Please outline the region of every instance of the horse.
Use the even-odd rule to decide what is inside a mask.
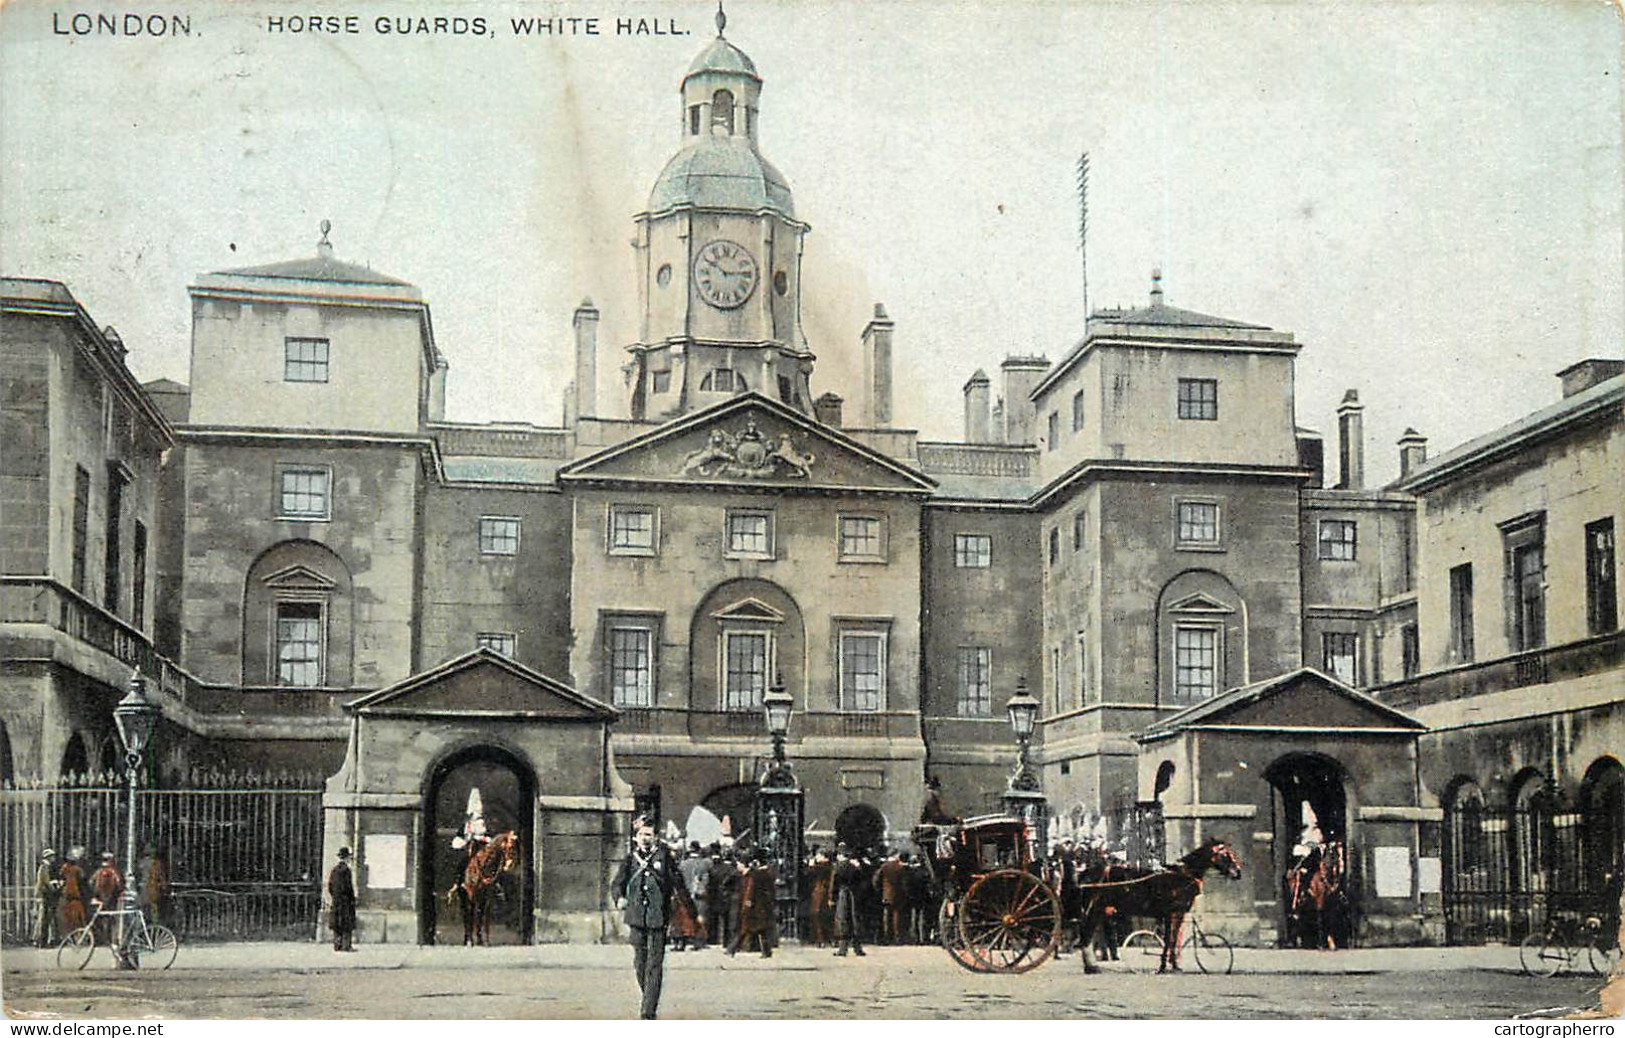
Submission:
[[[1242,863],[1231,847],[1223,841],[1216,838],[1190,852],[1164,871],[1115,866],[1106,869],[1101,881],[1080,884],[1085,898],[1079,936],[1086,973],[1099,973],[1101,968],[1094,960],[1091,945],[1108,915],[1149,917],[1157,920],[1163,945],[1158,972],[1179,971],[1179,939],[1184,920],[1202,889],[1203,879],[1209,871],[1219,870],[1233,880],[1241,877]]]
[[[490,910],[499,877],[516,869],[520,859],[520,844],[516,833],[510,830],[499,834],[470,853],[461,880],[447,891],[448,903],[456,902],[460,905],[464,927],[464,946],[489,944]]]
[[[1290,913],[1299,942],[1315,949],[1329,948],[1335,951],[1347,900],[1344,883],[1346,874],[1346,853],[1342,842],[1334,840],[1321,847],[1315,861],[1305,860],[1288,873]]]

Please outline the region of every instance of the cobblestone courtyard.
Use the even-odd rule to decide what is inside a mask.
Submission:
[[[1505,1017],[1595,1005],[1599,980],[1589,975],[1536,979],[1519,974],[1512,949],[1371,950],[1329,954],[1241,950],[1232,976],[1148,976],[1119,971],[1087,977],[1074,956],[1020,976],[975,976],[955,966],[935,948],[877,948],[866,959],[835,959],[830,952],[791,946],[769,959],[725,957],[715,951],[669,955],[662,1015],[667,1018],[1061,1018],[1278,1017],[1390,1018]],[[9,949],[4,954],[4,996],[7,1013],[72,1018],[206,1017],[211,1018],[626,1018],[636,1015],[636,992],[628,948],[611,946],[489,949],[374,947],[340,958],[321,945],[269,944],[183,948],[176,966],[167,972],[114,973],[101,955],[83,973],[58,970],[39,952]]]

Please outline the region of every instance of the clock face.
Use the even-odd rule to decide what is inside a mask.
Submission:
[[[758,281],[758,268],[755,260],[743,246],[727,240],[718,239],[708,243],[700,249],[695,259],[693,269],[695,281],[700,297],[709,304],[720,309],[732,309],[743,305],[753,293]]]

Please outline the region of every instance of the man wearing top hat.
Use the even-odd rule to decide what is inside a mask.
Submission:
[[[39,900],[34,936],[36,947],[47,948],[52,944],[56,922],[57,909],[63,884],[57,873],[56,851],[46,847],[41,853],[39,865],[36,874],[36,895]]]
[[[847,955],[849,946],[857,956],[864,956],[857,901],[858,889],[864,878],[860,864],[850,856],[848,845],[841,841],[836,848],[836,858],[831,881],[831,899],[835,909],[835,925],[838,947],[835,956],[843,957]]]
[[[654,823],[640,818],[635,824],[635,844],[621,863],[611,886],[611,894],[624,915],[634,953],[634,967],[642,994],[641,1019],[652,1019],[656,1017],[662,986],[666,933],[673,890],[682,878],[669,849],[657,841]]]
[[[339,849],[337,853],[338,860],[330,872],[327,881],[327,889],[330,899],[329,925],[333,932],[333,947],[336,952],[353,952],[353,934],[356,924],[356,904],[357,900],[352,871],[350,864],[351,850],[346,846]]]

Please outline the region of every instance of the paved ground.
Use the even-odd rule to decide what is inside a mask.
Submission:
[[[1368,1018],[1502,1017],[1595,1005],[1598,979],[1588,976],[1534,979],[1519,974],[1513,948],[1361,950],[1337,953],[1240,950],[1232,976],[1148,976],[1116,970],[1100,976],[1085,976],[1075,956],[1017,977],[966,973],[935,948],[877,948],[866,959],[837,959],[828,951],[790,946],[766,960],[707,951],[669,956],[662,1015],[669,1018],[984,1018],[1311,1017]],[[342,957],[317,944],[187,946],[169,972],[114,973],[102,951],[84,973],[54,969],[51,958],[29,949],[7,949],[3,955],[5,1008],[9,1013],[74,1018],[486,1018],[622,1018],[636,1015],[636,989],[627,948],[614,946],[478,949],[381,946]]]

